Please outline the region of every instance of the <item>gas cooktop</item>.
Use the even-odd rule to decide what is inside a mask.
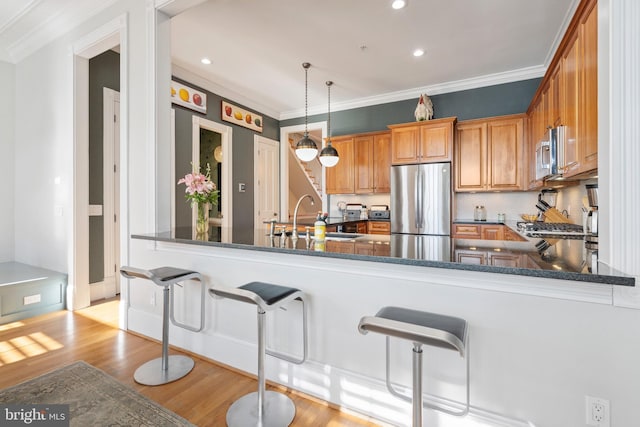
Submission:
[[[539,222],[518,222],[517,227],[521,232],[529,237],[551,238],[562,239],[582,239],[585,235],[582,225],[567,223],[561,223]]]

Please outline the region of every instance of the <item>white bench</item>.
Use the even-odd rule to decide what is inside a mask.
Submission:
[[[66,307],[67,274],[15,262],[0,263],[0,324],[4,324],[46,313],[61,310]]]

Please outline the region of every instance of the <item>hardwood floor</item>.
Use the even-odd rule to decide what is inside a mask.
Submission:
[[[256,390],[258,382],[254,379],[197,357],[194,370],[187,376],[173,383],[154,387],[144,386],[134,382],[133,373],[138,366],[162,352],[159,343],[117,329],[117,313],[119,301],[115,300],[74,312],[60,311],[5,325],[0,325],[0,388],[5,388],[78,360],[82,360],[100,369],[139,392],[199,426],[225,426],[225,415],[230,404],[242,395]],[[297,410],[292,426],[306,427],[373,426],[380,425],[330,407],[326,404],[291,391],[286,391],[295,403]],[[171,348],[170,354],[180,353]]]

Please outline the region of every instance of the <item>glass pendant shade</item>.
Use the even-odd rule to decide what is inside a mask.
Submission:
[[[339,162],[339,158],[337,150],[332,146],[330,140],[329,140],[326,147],[320,152],[319,159],[322,165],[326,167],[333,167]]]
[[[305,132],[302,139],[297,142],[295,152],[297,157],[302,161],[308,162],[314,159],[318,153],[318,148],[314,141],[309,138],[307,124],[308,126],[308,98],[307,100],[308,92],[308,70],[312,64],[306,62],[302,64],[305,71]]]
[[[295,152],[297,157],[301,160],[307,162],[313,160],[316,156],[318,152],[317,146],[314,141],[309,138],[308,133],[305,133],[302,139],[297,143]]]

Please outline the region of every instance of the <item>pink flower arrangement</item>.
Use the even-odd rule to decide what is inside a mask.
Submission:
[[[214,182],[211,181],[210,176],[210,165],[207,163],[206,174],[203,174],[195,171],[186,175],[178,181],[178,184],[186,184],[185,197],[193,203],[206,203],[217,204],[219,193]]]

